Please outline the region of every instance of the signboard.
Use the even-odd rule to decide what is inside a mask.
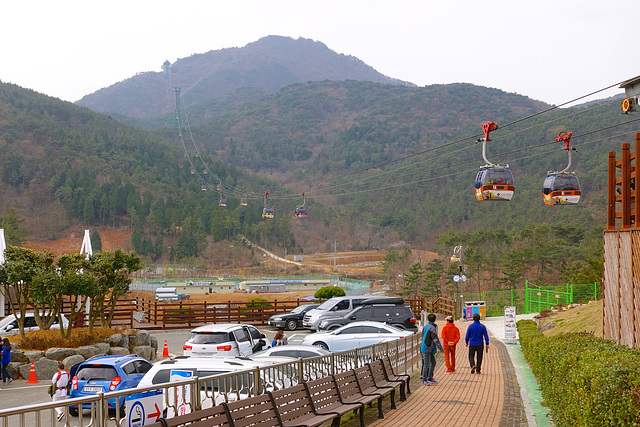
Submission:
[[[505,306],[504,309],[505,335],[505,343],[509,343],[514,344],[517,342],[516,314],[516,306]]]
[[[177,412],[176,416],[184,415],[190,412],[191,405],[190,398],[191,394],[190,391],[191,385],[187,384],[182,386],[176,386],[174,389]],[[193,371],[181,370],[170,370],[170,382],[177,382],[187,380],[193,378]]]
[[[138,427],[155,423],[162,415],[163,399],[163,394],[162,390],[151,390],[153,391],[132,394],[125,397],[125,411],[127,415],[127,427]]]
[[[458,282],[460,281],[460,276],[456,275],[453,276],[453,281],[457,283]]]

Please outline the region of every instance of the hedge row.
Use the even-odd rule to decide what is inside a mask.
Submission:
[[[640,426],[640,351],[616,344],[612,341],[601,339],[585,333],[564,334],[548,338],[539,332],[534,321],[522,320],[517,323],[522,350],[539,384],[545,403],[550,409],[556,426]]]

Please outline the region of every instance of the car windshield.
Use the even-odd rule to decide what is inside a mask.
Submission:
[[[86,365],[80,367],[76,374],[79,381],[97,380],[100,381],[111,381],[114,377],[118,376],[116,369],[112,366],[104,365]]]
[[[292,310],[291,313],[293,313],[297,314],[301,313],[305,311],[306,307],[305,305],[301,305]]]
[[[320,310],[328,310],[332,308],[338,301],[338,299],[336,298],[331,298],[320,305],[320,306],[315,309]]]
[[[231,341],[235,341],[231,337],[229,333],[225,332],[192,332],[187,342],[194,344],[216,344]]]

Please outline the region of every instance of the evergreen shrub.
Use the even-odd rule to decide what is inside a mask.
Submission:
[[[346,292],[341,288],[337,286],[325,286],[316,291],[314,297],[318,299],[329,299],[333,297],[345,296]]]

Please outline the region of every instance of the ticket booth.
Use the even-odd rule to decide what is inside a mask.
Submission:
[[[468,320],[472,320],[474,314],[479,313],[482,320],[486,317],[486,305],[485,301],[464,301],[464,317]]]

